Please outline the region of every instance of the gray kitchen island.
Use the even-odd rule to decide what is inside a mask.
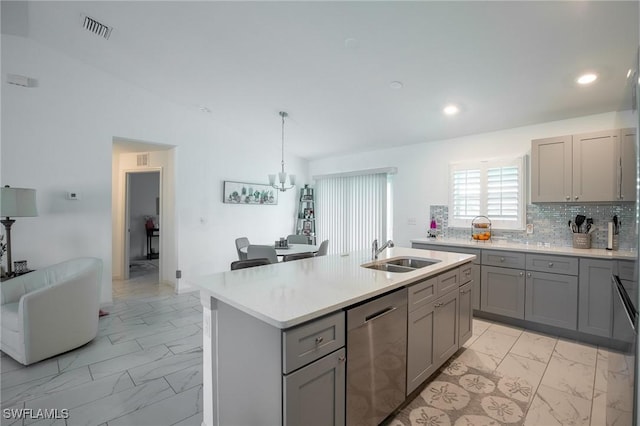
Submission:
[[[351,374],[354,383],[350,383],[349,374],[361,361],[349,358],[362,350],[361,345],[378,346],[383,339],[366,342],[347,338],[354,329],[354,318],[359,315],[364,324],[379,322],[378,331],[386,333],[387,347],[395,358],[402,358],[393,381],[401,385],[400,398],[401,402],[431,376],[471,335],[471,267],[474,255],[395,247],[384,252],[373,262],[369,252],[325,256],[203,276],[189,283],[200,289],[203,308],[203,425],[344,425],[348,415],[357,416],[361,424],[377,423],[382,415],[377,404],[367,404],[367,399],[352,390],[362,387],[355,381],[360,372]],[[382,324],[393,316],[403,321],[406,326],[387,327]],[[404,265],[423,266],[413,269],[379,267],[388,263],[402,264],[404,258]],[[399,303],[391,307],[384,305],[390,297]],[[369,315],[360,312],[369,306],[373,309]],[[418,261],[427,259],[431,264],[425,266]]]

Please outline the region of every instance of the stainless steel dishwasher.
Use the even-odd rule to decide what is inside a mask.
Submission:
[[[347,390],[346,425],[351,426],[378,425],[404,401],[406,388],[407,313],[407,288],[399,290],[351,309],[347,310]]]

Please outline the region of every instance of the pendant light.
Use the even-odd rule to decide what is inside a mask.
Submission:
[[[282,118],[282,143],[281,172],[278,173],[279,185],[276,185],[275,181],[276,179],[276,174],[269,174],[269,181],[271,186],[276,189],[283,192],[294,187],[295,185],[295,175],[289,175],[289,180],[290,186],[285,186],[286,182],[287,175],[284,168],[284,119],[288,116],[287,112],[280,111],[279,114]]]

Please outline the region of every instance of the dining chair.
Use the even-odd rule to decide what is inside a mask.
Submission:
[[[231,262],[230,268],[232,271],[235,270],[249,268],[259,266],[272,264],[267,258],[257,258],[255,259],[240,260]]]
[[[292,234],[287,236],[287,242],[290,244],[309,244],[309,238],[305,235]]]
[[[277,256],[276,252],[274,247],[269,245],[249,245],[247,248],[247,259],[251,259],[264,258],[268,259],[272,263],[278,263]]]
[[[301,259],[314,257],[314,254],[311,252],[307,252],[305,253],[299,253],[287,255],[284,256],[283,260],[284,262],[297,260]]]
[[[242,252],[240,249],[246,247],[248,247],[250,243],[249,242],[248,238],[244,237],[243,237],[235,239],[235,243],[239,260],[247,260],[247,253]]]
[[[323,256],[327,255],[328,245],[329,240],[324,240],[320,245],[318,250],[316,254],[316,256]]]

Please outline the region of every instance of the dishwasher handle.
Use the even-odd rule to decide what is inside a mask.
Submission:
[[[365,319],[364,323],[367,323],[373,321],[386,315],[396,310],[397,310],[397,306],[388,306],[388,307],[365,317]]]

